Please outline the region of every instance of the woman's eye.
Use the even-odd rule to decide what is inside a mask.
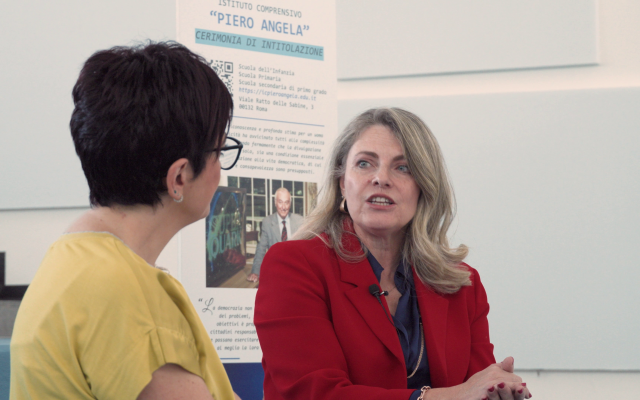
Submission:
[[[402,165],[398,167],[398,170],[404,173],[409,173],[410,171],[409,172],[409,167],[406,165]]]
[[[370,165],[369,162],[362,160],[361,160],[357,162],[357,166],[360,168],[364,168]]]

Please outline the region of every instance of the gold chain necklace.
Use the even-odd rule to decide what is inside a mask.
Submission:
[[[406,378],[408,379],[412,378],[416,373],[418,369],[422,359],[424,351],[424,336],[422,322],[419,323],[420,337],[421,347],[418,361],[413,372]],[[396,286],[393,287],[393,288],[388,291],[386,295],[390,294],[393,290],[397,290]]]
[[[408,379],[412,378],[416,373],[419,367],[421,360],[423,356],[424,348],[424,335],[423,331],[422,322],[420,322],[419,326],[420,332],[421,348],[418,360],[414,370],[413,371],[407,378]]]

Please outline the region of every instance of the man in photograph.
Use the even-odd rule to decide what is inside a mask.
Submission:
[[[285,241],[293,235],[303,223],[304,218],[296,214],[290,213],[291,203],[291,196],[289,192],[286,188],[282,187],[275,192],[275,200],[276,212],[263,219],[262,224],[260,239],[257,246],[251,272],[246,279],[251,282],[258,282],[259,278],[261,263],[268,249],[274,244],[278,242]]]

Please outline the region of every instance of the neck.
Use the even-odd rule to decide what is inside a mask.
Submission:
[[[172,237],[183,227],[188,223],[181,223],[179,218],[171,212],[172,205],[164,202],[155,207],[139,205],[133,206],[126,206],[96,207],[86,212],[68,228],[67,232],[95,231],[108,232],[118,237],[133,251],[151,265],[155,265],[158,256]]]
[[[384,275],[388,274],[392,277],[400,261],[402,248],[404,241],[404,230],[391,235],[384,235],[378,236],[369,234],[365,232],[361,232],[357,227],[354,227],[357,235],[367,248],[380,264],[384,270]]]

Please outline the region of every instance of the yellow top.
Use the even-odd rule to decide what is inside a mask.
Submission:
[[[75,233],[64,235],[50,247],[21,304],[14,327],[11,344],[11,378],[10,399],[135,399],[151,379],[152,373],[164,364],[173,363],[203,378],[215,400],[233,400],[233,392],[224,368],[201,321],[181,284],[168,274],[149,265],[116,237],[107,233]]]

